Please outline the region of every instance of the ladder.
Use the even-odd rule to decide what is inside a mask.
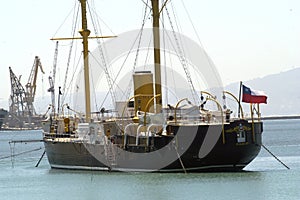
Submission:
[[[109,165],[110,170],[112,167],[117,165],[116,158],[116,156],[114,148],[114,145],[109,139],[105,144],[104,146],[106,159]]]

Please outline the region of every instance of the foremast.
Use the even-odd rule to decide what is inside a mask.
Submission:
[[[87,26],[86,8],[86,4],[87,0],[79,0],[81,5],[82,23],[82,29],[78,31],[81,34],[83,42],[83,48],[84,68],[84,73],[85,93],[85,107],[86,117],[86,121],[88,124],[91,120],[91,114],[90,95],[90,89],[89,70],[89,60],[88,53],[89,55],[88,44],[88,38],[90,34],[90,31]]]
[[[53,40],[78,40],[76,39],[82,40],[83,45],[84,71],[85,96],[85,114],[86,112],[85,120],[88,124],[91,120],[91,112],[90,87],[89,66],[89,54],[88,39],[108,38],[112,38],[117,36],[93,36],[91,37],[89,36],[91,32],[88,28],[87,25],[87,0],[77,0],[80,2],[82,18],[82,26],[80,30],[78,31],[81,35],[81,37],[75,37],[55,38],[50,39]]]

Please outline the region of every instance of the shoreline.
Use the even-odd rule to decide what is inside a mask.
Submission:
[[[287,115],[283,116],[267,116],[261,117],[261,120],[274,120],[289,119],[300,119],[300,115]]]

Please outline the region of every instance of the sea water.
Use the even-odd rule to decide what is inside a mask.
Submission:
[[[211,199],[230,200],[234,199],[253,200],[265,199],[270,200],[296,200],[300,199],[300,120],[280,120],[264,121],[263,143],[268,149],[291,169],[288,169],[262,148],[258,157],[249,165],[245,168],[245,172],[233,173],[170,173],[166,174],[158,173],[115,173],[92,171],[78,171],[50,169],[46,156],[42,159],[38,167],[35,167],[43,153],[44,150],[42,142],[12,143],[8,141],[23,140],[38,140],[42,138],[42,131],[4,131],[0,132],[0,199],[70,199],[74,200],[79,199],[115,199],[130,200],[141,199],[145,200],[150,199]]]

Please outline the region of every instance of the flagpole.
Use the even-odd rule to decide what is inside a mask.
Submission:
[[[242,85],[242,81],[240,81],[240,85],[239,94],[238,107],[238,118],[240,118],[240,114],[241,104],[240,105],[241,101],[241,91]]]
[[[258,102],[257,106],[258,114],[258,120],[259,122],[261,117],[260,112],[260,107]]]
[[[253,108],[253,105],[254,104],[250,103],[251,116],[252,126],[252,141],[255,142],[255,138],[254,123]]]

